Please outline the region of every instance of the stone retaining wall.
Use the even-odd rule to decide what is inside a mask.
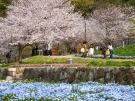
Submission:
[[[57,68],[49,67],[33,67],[21,68],[17,67],[19,68],[1,68],[0,71],[0,77],[5,78],[5,80],[7,76],[12,76],[14,80],[26,80],[38,79],[42,81],[43,80],[49,82],[59,82],[74,83],[78,83],[84,81],[94,81],[98,82],[103,83],[113,82],[121,84],[128,84],[135,83],[135,67],[130,68],[122,67],[115,67],[111,68],[107,67],[102,68],[92,67],[87,68],[71,67],[61,67]]]

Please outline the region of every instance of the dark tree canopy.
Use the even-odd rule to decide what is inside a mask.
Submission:
[[[103,7],[104,7],[104,8],[109,6],[112,5],[123,6],[128,5],[126,6],[131,6],[135,7],[135,0],[67,0],[72,2],[71,3],[73,6],[74,4],[75,9],[74,7],[74,12],[81,12],[82,16],[85,18],[89,16],[93,11],[94,9],[98,9],[99,7],[99,9]]]
[[[82,16],[85,18],[90,15],[93,9],[94,5],[94,0],[71,0],[71,4],[74,5],[75,9],[74,7],[74,12],[81,12]]]
[[[12,0],[0,0],[0,17],[6,17],[7,13],[6,15],[7,10],[7,6],[11,4]]]

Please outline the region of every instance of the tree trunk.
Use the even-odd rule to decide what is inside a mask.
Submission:
[[[19,57],[19,63],[22,63],[22,47],[20,43],[18,45]]]
[[[86,37],[87,39],[87,35],[86,34],[87,34],[86,29],[87,25],[86,27],[86,20],[88,19],[84,18],[85,29],[85,33],[84,35],[85,41],[87,41]]]

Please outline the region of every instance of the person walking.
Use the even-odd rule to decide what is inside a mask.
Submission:
[[[51,52],[52,46],[50,42],[48,42],[47,45],[47,55],[50,56],[51,56]]]
[[[82,52],[82,57],[85,58],[87,57],[87,43],[88,42],[84,41],[83,42],[82,48],[84,49],[84,52]]]
[[[109,43],[108,46],[110,53],[110,59],[113,59],[113,47],[111,43]]]
[[[88,53],[90,57],[90,59],[92,59],[94,54],[94,48],[92,44],[91,43]]]
[[[7,61],[9,64],[11,60],[11,52],[13,51],[9,51],[6,55]]]

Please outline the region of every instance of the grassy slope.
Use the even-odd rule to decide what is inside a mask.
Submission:
[[[135,44],[132,44],[128,45],[123,48],[124,47],[114,48],[114,54],[121,56],[135,56]]]
[[[122,47],[114,48],[114,54],[120,56],[135,56],[135,44],[131,44],[124,47],[125,48]],[[96,52],[94,53],[96,54],[102,54],[102,52],[100,51]]]

